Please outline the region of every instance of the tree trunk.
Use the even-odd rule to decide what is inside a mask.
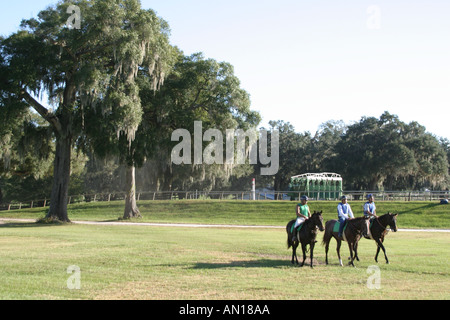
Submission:
[[[71,158],[71,144],[72,140],[71,137],[62,137],[57,134],[56,144],[56,148],[54,164],[54,169],[53,184],[50,203],[50,208],[48,213],[46,219],[64,222],[70,222],[67,211],[69,182],[70,178]]]
[[[128,166],[126,170],[126,192],[125,209],[123,219],[139,218],[142,217],[139,210],[137,206],[136,198],[136,194],[135,171],[135,166]]]
[[[283,191],[281,187],[282,181],[281,177],[279,176],[281,175],[275,175],[274,184],[274,190],[277,191]]]

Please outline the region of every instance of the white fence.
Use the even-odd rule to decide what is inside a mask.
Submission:
[[[236,200],[241,201],[254,199],[252,191],[165,191],[155,192],[139,192],[137,195],[137,201],[186,200]],[[438,201],[449,198],[449,191],[344,191],[343,194],[347,195],[350,201],[358,201],[365,200],[368,194],[373,194],[377,201]],[[109,193],[105,194],[96,194],[69,196],[69,204],[79,203],[121,201],[125,199],[125,193]],[[303,193],[292,191],[265,191],[256,191],[255,196],[256,201],[292,201],[297,200]],[[47,207],[51,204],[48,198],[40,200],[28,201],[4,204],[0,204],[0,211],[8,211],[28,208]],[[311,200],[330,201],[335,201],[339,199],[326,199],[321,197],[327,192],[318,191],[316,192],[309,192]]]

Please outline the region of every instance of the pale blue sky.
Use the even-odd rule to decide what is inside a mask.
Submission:
[[[351,0],[347,1],[325,0],[304,1],[284,0],[271,1],[261,0],[232,0],[222,1],[200,0],[141,0],[143,7],[153,9],[170,24],[172,31],[171,42],[187,53],[204,52],[205,56],[234,64],[236,75],[240,78],[242,87],[251,94],[252,109],[260,111],[263,117],[263,127],[270,120],[283,120],[291,122],[298,132],[309,131],[314,133],[320,124],[328,120],[358,121],[363,115],[379,117],[385,110],[397,115],[405,122],[416,121],[426,126],[428,131],[440,136],[450,138],[450,1],[446,0]],[[55,1],[47,0],[16,0],[3,7],[0,13],[0,34],[7,35],[18,28],[21,19],[35,16],[39,11]],[[367,11],[374,6],[375,11]]]

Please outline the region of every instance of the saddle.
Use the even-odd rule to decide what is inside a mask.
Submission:
[[[304,223],[302,223],[297,229],[299,233],[303,227]],[[294,232],[295,223],[294,223],[291,228],[291,234],[295,233]]]
[[[333,231],[335,233],[339,233],[340,226],[340,222],[338,221],[337,220],[334,226]],[[346,221],[344,226],[343,233],[343,240],[346,241],[347,241],[346,238],[345,233],[348,225],[348,221]]]
[[[334,226],[333,231],[335,233],[339,233],[340,226],[340,222],[338,221],[337,220]],[[346,221],[345,224],[344,229],[344,233],[345,231],[346,230],[348,225],[348,221]]]

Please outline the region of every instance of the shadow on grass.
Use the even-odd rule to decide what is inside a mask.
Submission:
[[[262,259],[258,260],[233,261],[225,263],[197,263],[190,269],[215,269],[238,268],[283,268],[292,266],[289,260],[277,260]]]
[[[67,226],[74,225],[71,223],[65,223],[55,222],[51,223],[33,222],[0,222],[0,228],[33,228],[48,227],[52,227]]]
[[[402,214],[408,213],[417,215],[422,214],[423,214],[425,210],[430,210],[437,207],[442,206],[438,203],[432,203],[419,207],[415,208],[412,210],[407,210],[395,212],[395,213]]]
[[[290,258],[284,259],[286,260],[276,259],[243,260],[220,263],[206,263],[200,262],[193,264],[188,263],[178,264],[177,263],[171,264],[170,263],[164,264],[155,264],[143,266],[151,268],[157,267],[174,268],[179,268],[193,270],[201,270],[205,269],[210,270],[218,269],[241,268],[247,269],[248,268],[268,268],[275,269],[296,268],[300,268],[300,266],[291,264]],[[313,267],[321,266],[325,266],[325,263],[314,258],[313,261]],[[310,264],[310,259],[307,257],[304,268],[309,268]]]
[[[58,226],[62,226],[62,224],[49,224],[35,223],[37,222],[30,223],[12,222],[10,223],[6,223],[0,224],[0,228],[30,228],[47,227]]]

